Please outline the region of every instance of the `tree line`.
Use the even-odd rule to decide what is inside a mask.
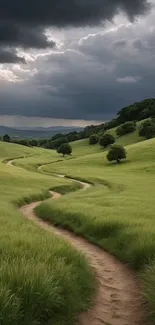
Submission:
[[[26,138],[22,139],[18,138],[12,138],[7,134],[3,136],[3,141],[11,142],[16,143],[22,145],[35,147],[34,146],[42,147],[46,149],[51,149],[58,150],[62,144],[68,143],[83,139],[89,138],[89,143],[94,144],[98,143],[103,137],[108,130],[112,128],[117,127],[116,134],[117,132],[117,136],[121,136],[127,133],[133,132],[136,128],[136,122],[147,118],[151,117],[152,119],[151,125],[147,125],[147,133],[141,131],[140,136],[146,136],[146,138],[153,136],[150,134],[154,133],[154,129],[155,121],[154,123],[155,113],[155,98],[149,98],[151,99],[146,99],[140,102],[137,102],[131,105],[127,106],[123,108],[118,112],[116,117],[110,121],[103,123],[99,125],[91,125],[86,127],[82,130],[80,132],[74,131],[67,134],[58,133],[50,138],[42,139],[32,139]],[[107,140],[107,136],[105,136],[103,141],[102,139],[101,141],[105,147],[104,142],[111,141],[112,143],[112,137],[111,140]]]

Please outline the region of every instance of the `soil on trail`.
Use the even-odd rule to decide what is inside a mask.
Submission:
[[[93,269],[99,284],[98,291],[93,303],[93,307],[78,316],[78,323],[81,325],[145,325],[144,304],[140,288],[140,284],[134,273],[129,267],[119,261],[111,255],[103,250],[83,239],[77,236],[72,233],[62,229],[54,227],[43,221],[36,216],[33,209],[42,202],[38,201],[24,206],[19,209],[24,216],[34,222],[39,226],[48,231],[62,237],[71,243],[77,249],[83,252],[88,260]],[[61,194],[53,191],[49,191],[53,199],[60,199]],[[72,179],[74,181],[79,182],[84,190],[90,187],[91,185],[87,183]],[[9,160],[6,165],[12,165],[13,160]],[[56,175],[59,177],[66,177],[63,175]]]
[[[81,325],[144,325],[143,300],[140,291],[140,285],[133,272],[125,265],[103,250],[91,244],[85,240],[74,235],[74,234],[64,230],[56,228],[41,220],[36,216],[33,210],[41,202],[35,202],[20,208],[20,211],[25,217],[32,220],[47,231],[53,232],[67,240],[78,249],[84,253],[93,269],[99,284],[97,295],[95,299],[93,307],[86,312],[82,313],[78,318],[78,323]],[[60,199],[61,194],[51,191],[52,199]],[[85,189],[89,186],[84,183],[82,188]]]
[[[13,163],[12,165],[13,161],[14,160],[8,160],[6,163],[7,166],[13,166]]]

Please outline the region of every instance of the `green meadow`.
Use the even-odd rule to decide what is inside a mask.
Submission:
[[[99,144],[95,145],[88,145],[89,141],[89,139],[86,139],[82,140],[76,141],[71,144],[72,146],[73,152],[73,156],[76,157],[90,154],[103,152],[103,148],[101,148]],[[140,142],[144,139],[140,137],[139,136],[138,131],[140,126],[142,122],[140,121],[141,122],[137,122],[137,128],[134,132],[118,137],[116,133],[116,128],[111,129],[106,132],[112,134],[116,140],[116,144],[125,146],[130,145],[135,143]]]
[[[54,324],[59,325],[63,324],[68,325],[73,323],[77,313],[87,309],[94,287],[93,275],[82,254],[73,249],[66,241],[62,240],[55,235],[47,233],[31,222],[25,219],[18,211],[18,207],[32,201],[44,199],[49,197],[48,190],[58,186],[70,190],[76,189],[77,184],[72,184],[72,189],[69,181],[52,177],[26,170],[20,167],[8,166],[3,163],[10,158],[31,156],[32,161],[38,162],[41,155],[41,149],[31,149],[18,145],[0,142],[0,226],[0,239],[1,237],[0,251],[0,325],[25,325]],[[42,150],[42,157],[46,156],[44,150]],[[49,157],[47,151],[47,162]]]
[[[155,184],[155,139],[149,140],[126,146],[127,156],[127,160],[119,164],[113,163],[109,163],[106,158],[106,152],[102,152],[85,155],[83,155],[83,147],[80,154],[80,147],[76,148],[80,157],[58,164],[44,165],[42,171],[49,174],[55,172],[64,174],[68,176],[82,179],[94,184],[91,188],[84,192],[76,192],[63,197],[61,200],[53,202],[49,201],[43,203],[35,209],[39,217],[52,222],[55,226],[61,226],[72,231],[105,249],[122,261],[126,262],[139,272],[142,279],[143,289],[143,293],[152,310],[151,316],[155,321],[155,215],[154,213],[155,209],[154,192]]]
[[[46,324],[63,325],[73,324],[76,314],[88,308],[94,288],[94,280],[92,272],[83,255],[78,252],[63,240],[40,229],[21,215],[17,207],[36,200],[47,199],[36,208],[36,212],[39,217],[55,225],[69,230],[97,245],[114,255],[120,260],[129,264],[139,275],[142,281],[142,292],[150,310],[149,316],[155,323],[155,203],[154,199],[155,179],[155,139],[143,141],[136,132],[117,138],[115,143],[124,145],[127,153],[127,160],[117,164],[108,162],[106,158],[106,150],[101,149],[99,145],[90,146],[87,139],[72,143],[73,152],[71,157],[65,159],[54,151],[37,148],[29,148],[22,146],[0,142],[0,175],[1,179],[0,188],[1,248],[0,255],[1,261],[0,284],[0,315],[3,325],[19,324],[30,325]],[[69,177],[89,182],[93,185],[85,191],[76,191],[81,187],[75,182],[70,180]],[[48,199],[48,192],[49,188],[64,194],[59,200]],[[8,159],[13,159],[13,167],[5,164]],[[56,174],[65,174],[69,179],[58,178]],[[114,134],[115,129],[109,131]]]

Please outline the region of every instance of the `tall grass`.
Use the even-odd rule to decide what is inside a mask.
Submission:
[[[84,310],[89,306],[91,296],[94,290],[94,279],[91,270],[87,264],[83,255],[75,250],[66,242],[55,235],[47,233],[26,219],[18,212],[17,207],[35,200],[39,200],[48,197],[48,193],[47,189],[59,186],[68,187],[71,183],[65,179],[59,179],[34,172],[30,172],[23,169],[5,165],[0,163],[0,237],[0,325],[43,325],[47,324],[62,325],[72,325],[78,313]],[[14,145],[0,143],[0,155],[2,160],[9,158],[9,150],[10,152],[10,157],[15,157],[23,156],[30,153],[25,147]]]
[[[67,161],[59,166],[59,173],[68,174],[72,177],[81,177],[96,184],[97,185],[84,192],[80,192],[74,193],[62,198],[59,202],[53,202],[47,201],[35,209],[39,217],[49,221],[56,226],[60,226],[70,230],[96,244],[110,252],[121,260],[130,264],[134,269],[138,270],[142,278],[143,292],[147,300],[152,311],[151,315],[154,324],[155,320],[155,227],[155,221],[154,217],[155,205],[154,197],[155,179],[155,139],[142,142],[127,147],[128,158],[127,162],[118,164],[111,164],[107,162],[105,153],[96,154],[80,157],[72,161]],[[44,170],[48,172],[58,172],[58,166],[53,164],[45,167]]]

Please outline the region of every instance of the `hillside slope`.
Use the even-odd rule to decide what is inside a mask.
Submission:
[[[0,236],[1,240],[0,253],[1,266],[0,279],[0,323],[4,325],[29,325],[39,324],[46,325],[51,323],[69,325],[73,324],[78,313],[83,310],[87,309],[94,286],[94,279],[91,271],[83,256],[62,239],[53,234],[49,234],[40,229],[30,221],[27,221],[18,210],[18,207],[30,202],[44,199],[49,197],[49,189],[56,187],[66,187],[70,186],[69,180],[59,179],[19,168],[9,165],[4,164],[2,161],[14,158],[29,155],[38,161],[40,156],[46,157],[46,150],[29,148],[13,144],[0,142],[0,226]],[[72,184],[72,189],[76,187],[76,184]]]
[[[104,150],[99,144],[93,145],[89,145],[89,139],[85,139],[83,140],[79,140],[71,143],[71,144],[73,151],[73,155],[78,156],[96,153],[102,152]],[[117,144],[125,146],[140,142],[146,140],[143,138],[139,137],[138,131],[139,133],[139,128],[142,122],[138,122],[136,131],[133,132],[125,135],[123,136],[118,137],[116,133],[116,128],[111,129],[106,132],[109,133],[113,135]]]
[[[152,317],[155,322],[155,312],[154,308],[155,300],[155,264],[154,260],[155,254],[155,229],[154,212],[155,206],[154,199],[155,177],[155,139],[149,140],[134,144],[126,147],[127,153],[127,161],[117,164],[112,164],[106,161],[106,152],[83,156],[57,164],[48,165],[43,167],[43,171],[49,173],[57,172],[81,179],[86,180],[95,184],[88,192],[82,193],[78,192],[72,194],[68,197],[63,197],[60,202],[55,202],[51,204],[50,202],[44,203],[37,210],[39,216],[43,218],[48,210],[48,219],[54,224],[60,224],[64,227],[73,231],[77,234],[83,236],[92,242],[106,249],[120,259],[128,263],[134,268],[142,271],[143,287],[144,294],[152,310]]]

